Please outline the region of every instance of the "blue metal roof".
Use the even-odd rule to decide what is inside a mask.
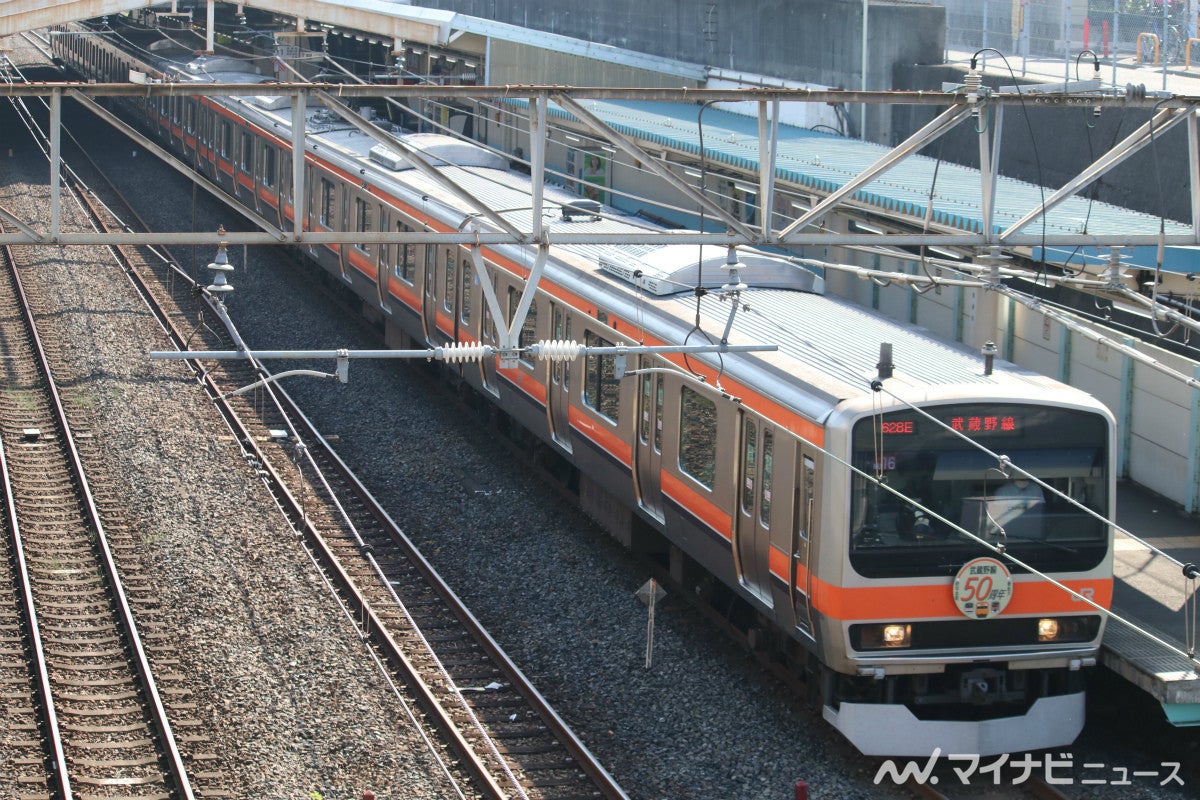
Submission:
[[[758,122],[755,118],[710,107],[701,114],[701,105],[665,102],[585,100],[585,107],[611,127],[632,138],[700,156],[700,121],[702,121],[705,159],[755,173],[759,170]],[[970,232],[982,232],[983,222],[980,171],[920,155],[905,158],[854,194],[853,200],[875,207],[882,214],[907,217],[919,225],[925,216],[931,185],[934,192],[933,224]],[[825,195],[840,188],[888,152],[889,148],[857,139],[781,124],[778,132],[777,179]],[[1119,230],[1125,233],[1157,234],[1161,223],[1158,217],[1110,204],[1092,201],[1077,195],[1062,202],[1045,215],[1045,231],[1071,234],[1094,230]],[[999,177],[992,223],[996,233],[1004,230],[1040,204],[1054,190],[1016,179]],[[1200,248],[1167,247],[1162,269],[1177,272],[1200,271]],[[1155,247],[1135,247],[1123,253],[1130,266],[1153,269],[1156,258]],[[1095,248],[1081,248],[1078,252],[1047,250],[1047,260],[1098,260]],[[1166,234],[1189,234],[1191,226],[1167,219],[1164,224]],[[565,119],[575,119],[569,112],[551,104],[547,113]],[[1024,228],[1023,233],[1041,232],[1043,219],[1036,219]],[[513,105],[527,106],[525,99],[509,99]]]

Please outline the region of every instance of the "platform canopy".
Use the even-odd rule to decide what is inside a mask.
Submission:
[[[145,0],[75,0],[67,2],[57,2],[41,0],[0,0],[0,38],[53,25],[127,11],[155,5]]]
[[[396,42],[417,41],[428,44],[446,44],[452,40],[454,34],[452,22],[457,15],[451,12],[420,8],[397,2],[384,2],[380,0],[355,0],[351,3],[320,0],[257,0],[238,4],[296,18],[300,27],[307,20],[389,36]],[[0,0],[0,41],[9,36],[50,26],[143,8],[153,8],[170,12],[174,4],[141,0],[73,0],[66,2],[48,2],[44,0]]]

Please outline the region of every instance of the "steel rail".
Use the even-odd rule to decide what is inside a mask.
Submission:
[[[151,703],[152,722],[161,738],[161,746],[165,749],[172,778],[181,797],[191,800],[195,797],[162,700],[157,688],[146,652],[102,523],[100,511],[96,505],[61,395],[53,378],[53,373],[39,334],[18,273],[14,270],[14,280],[43,372],[46,378],[55,418],[65,438],[65,449],[77,479],[89,522],[94,528],[98,543],[103,567],[117,602],[120,620],[126,631],[138,671],[138,677]]]
[[[33,598],[32,582],[24,553],[24,544],[17,515],[17,509],[7,455],[2,441],[0,441],[0,473],[2,477],[9,533],[18,583],[21,591],[20,601],[25,611],[29,639],[36,671],[37,687],[48,743],[53,761],[51,774],[47,776],[52,792],[56,789],[61,798],[72,798],[72,792],[63,743],[63,735],[54,702],[45,650]],[[5,263],[0,267],[10,270],[12,278],[16,280],[16,263],[9,247],[0,247],[0,255]]]
[[[125,635],[131,658],[135,666],[135,677],[143,692],[150,718],[149,722],[159,739],[160,755],[165,756],[167,773],[166,780],[182,800],[195,800],[195,795],[179,750],[161,697],[118,569],[82,461],[61,395],[55,382],[52,368],[14,261],[11,273],[15,298],[19,304],[24,322],[27,326],[34,357],[45,381],[45,391],[55,423],[63,439],[61,446],[78,486],[77,490],[85,518],[96,537],[97,553],[104,576],[109,581],[110,593],[116,607],[116,618]],[[59,761],[64,772],[67,761]],[[55,745],[56,751],[61,749],[61,741]],[[67,798],[72,796],[68,785]]]
[[[379,523],[402,549],[411,562],[481,645],[490,657],[505,667],[514,680],[513,686],[552,727],[556,736],[603,791],[606,798],[627,798],[625,793],[544,697],[444,580],[359,480],[286,393],[281,393],[281,400],[288,405],[289,415],[302,422],[309,439],[322,453],[337,469],[339,478],[351,486]]]
[[[389,625],[366,600],[319,531],[309,521],[303,505],[296,497],[229,400],[222,397],[222,390],[211,373],[203,371],[201,380],[244,448],[253,453],[283,510],[298,524],[316,559],[343,591],[356,617],[363,621],[372,639],[394,666],[401,666],[412,678],[408,684],[419,694],[424,709],[434,717],[439,728],[449,735],[460,753],[498,800],[508,800],[510,793],[492,780],[490,774],[432,690],[419,676],[419,671],[389,632]],[[392,532],[393,539],[409,550],[409,557],[443,600],[448,602],[482,647],[506,667],[513,679],[513,685],[539,712],[544,720],[558,732],[560,739],[608,800],[628,800],[627,796],[476,619],[369,494],[291,401],[280,391],[274,401],[284,404],[288,418],[303,420],[302,433],[324,450],[345,474],[338,475],[361,494],[361,499],[371,507],[379,522]],[[183,348],[183,337],[173,332],[172,337]]]

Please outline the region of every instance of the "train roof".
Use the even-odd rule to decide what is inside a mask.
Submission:
[[[889,385],[914,400],[955,399],[964,391],[1010,397],[1037,397],[1051,387],[1070,389],[1036,373],[997,359],[994,373],[985,376],[981,355],[959,344],[939,340],[925,330],[890,319],[847,300],[822,295],[820,279],[777,255],[740,251],[740,279],[746,284],[730,329],[730,343],[778,345],[778,351],[698,357],[730,378],[750,385],[812,419],[823,421],[843,399],[869,397],[882,343],[892,343],[897,372]],[[544,277],[664,342],[717,342],[729,318],[731,305],[719,291],[698,298],[692,290],[698,281],[715,290],[728,280],[723,249],[683,245],[557,245]],[[456,228],[474,214],[441,184],[405,164],[404,159],[325,108],[307,109],[308,139],[341,168],[366,175],[380,188]],[[441,134],[406,134],[387,121],[375,123],[427,157],[445,175],[520,229],[531,228],[530,176],[508,169],[506,158],[483,147]],[[576,192],[549,183],[544,192],[543,225],[552,228],[568,226],[577,231],[620,232],[658,226],[605,205],[598,214],[562,214],[581,200]],[[265,94],[258,97],[220,99],[266,127],[291,128],[291,100]],[[220,71],[210,64],[186,72],[201,80],[266,83],[271,79],[253,73]],[[518,263],[532,264],[528,250],[514,245],[495,248]],[[693,330],[698,311],[704,333]]]
[[[923,329],[892,320],[847,300],[824,295],[814,275],[776,255],[750,252],[738,256],[748,264],[738,275],[749,287],[742,291],[730,335],[731,343],[777,344],[779,352],[700,359],[716,366],[723,365],[730,376],[759,387],[773,387],[772,394],[814,419],[823,419],[841,399],[870,395],[870,380],[876,375],[880,343],[892,343],[897,367],[893,386],[906,388],[912,399],[929,399],[971,386],[999,395],[1037,394],[1057,384],[1038,374],[999,360],[993,375],[984,375],[981,355],[963,346],[942,341]],[[698,337],[691,330],[698,306],[692,283],[678,280],[675,292],[662,294],[610,269],[608,265],[634,262],[657,275],[696,276],[698,263],[704,263],[704,285],[715,290],[729,280],[724,249],[686,245],[592,245],[560,245],[544,276],[664,341],[699,343],[704,336],[717,341],[729,317],[730,304],[720,292],[710,291],[698,300],[704,335]],[[530,226],[529,177],[513,171],[445,166],[441,169],[459,185],[493,208],[506,209],[501,215],[518,227]],[[564,228],[602,232],[628,232],[635,227],[647,227],[645,221],[605,206],[603,215],[567,220],[555,211],[554,205],[571,205],[579,196],[561,187],[547,187],[543,224],[551,230]],[[427,176],[406,171],[402,179],[406,188],[450,208],[459,205],[446,189]],[[808,397],[797,396],[793,376],[800,376],[813,390]],[[507,248],[511,258],[528,266],[531,256],[520,248]],[[790,283],[779,275],[796,274]],[[468,216],[459,208],[459,222]]]

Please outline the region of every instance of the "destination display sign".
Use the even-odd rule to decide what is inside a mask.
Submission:
[[[969,436],[974,435],[1016,435],[1022,433],[1022,418],[1009,414],[1001,415],[973,414],[951,416],[943,420],[952,430]]]

